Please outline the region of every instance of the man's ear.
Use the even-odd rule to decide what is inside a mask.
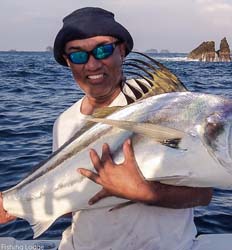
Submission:
[[[63,53],[63,58],[64,58],[68,66],[69,67],[70,67],[70,63],[68,57],[64,54]]]
[[[126,44],[124,43],[122,43],[118,46],[121,46],[119,47],[120,49],[120,53],[123,60],[125,58],[126,50]]]

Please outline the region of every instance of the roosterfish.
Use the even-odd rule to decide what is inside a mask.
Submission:
[[[92,147],[100,154],[103,143],[108,143],[110,147],[112,156],[115,163],[120,163],[124,160],[122,149],[123,142],[130,137],[132,143],[137,163],[142,173],[147,180],[152,180],[171,185],[198,187],[214,187],[226,189],[232,189],[232,100],[219,96],[201,93],[189,92],[177,77],[161,64],[149,58],[156,67],[135,57],[126,62],[129,73],[133,72],[131,68],[136,68],[134,81],[139,85],[138,95],[142,95],[137,100],[124,107],[113,107],[100,109],[91,116],[87,118],[86,125],[67,142],[47,159],[38,165],[34,171],[16,185],[2,193],[4,209],[10,214],[28,220],[34,232],[34,239],[40,235],[49,228],[56,219],[65,214],[85,209],[92,209],[104,207],[111,207],[128,202],[124,199],[115,197],[108,197],[90,206],[87,201],[102,188],[76,171],[79,166],[95,171],[89,156],[89,151]],[[127,80],[129,85],[131,80]]]

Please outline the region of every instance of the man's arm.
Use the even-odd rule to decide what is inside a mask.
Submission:
[[[197,188],[173,186],[159,183],[159,182],[145,180],[136,162],[132,146],[129,139],[123,145],[124,158],[125,156],[124,162],[120,164],[115,164],[111,158],[109,146],[106,144],[103,145],[101,160],[97,153],[93,150],[90,151],[90,157],[97,172],[97,174],[89,170],[81,168],[77,170],[82,174],[98,184],[102,186],[102,190],[89,200],[89,204],[92,204],[107,196],[115,196],[128,199],[137,202],[141,202],[152,205],[171,208],[187,208],[197,206],[208,205],[212,196],[212,188]]]

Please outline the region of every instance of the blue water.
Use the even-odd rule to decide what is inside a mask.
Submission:
[[[55,62],[51,53],[45,52],[0,52],[0,167],[0,190],[2,191],[14,185],[31,171],[35,164],[46,158],[51,153],[52,141],[52,127],[55,120],[58,115],[83,95],[72,79],[69,69],[60,66]],[[222,95],[232,98],[232,63],[207,63],[192,61],[186,61],[186,54],[154,54],[153,56],[174,72],[184,83],[190,90]],[[195,214],[195,220],[197,227],[199,233],[232,233],[232,191],[224,190],[214,190],[213,200],[209,206],[197,208]],[[12,236],[18,239],[31,239],[33,234],[31,229],[27,222],[20,219],[5,225],[0,225],[0,237]],[[59,239],[63,230],[70,224],[70,218],[61,218],[47,231],[40,238],[46,239]]]

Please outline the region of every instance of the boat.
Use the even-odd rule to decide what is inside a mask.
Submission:
[[[60,240],[18,240],[12,237],[1,237],[0,240],[0,250],[7,250],[11,249],[24,250],[58,250]],[[193,246],[191,250],[231,250],[232,242],[232,234],[204,234],[197,236],[193,243]]]

